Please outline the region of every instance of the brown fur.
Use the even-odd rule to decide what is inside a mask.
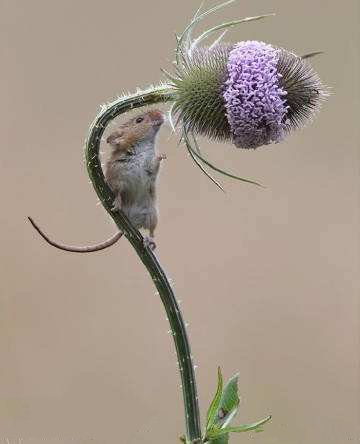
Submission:
[[[160,111],[152,110],[136,116],[116,129],[107,139],[113,150],[105,167],[105,179],[116,196],[113,207],[114,211],[121,209],[137,229],[144,228],[149,230],[152,239],[157,224],[158,216],[156,201],[156,184],[161,160],[166,156],[155,155],[155,139],[158,131],[163,121],[163,117]]]
[[[112,147],[112,152],[105,166],[105,179],[116,196],[112,210],[116,211],[120,209],[124,212],[136,228],[144,228],[149,230],[150,238],[147,238],[147,244],[152,248],[156,248],[153,239],[158,219],[158,214],[156,202],[156,184],[161,160],[167,158],[163,155],[155,155],[155,141],[158,131],[164,120],[162,113],[157,110],[150,110],[132,118],[120,126],[108,136],[107,143]],[[61,250],[80,253],[87,253],[101,250],[109,247],[116,243],[122,235],[120,231],[111,238],[98,244],[89,246],[70,246],[53,241],[43,232],[33,220],[28,218],[32,225],[49,244]]]

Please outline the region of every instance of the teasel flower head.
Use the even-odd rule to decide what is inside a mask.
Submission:
[[[283,140],[287,134],[305,124],[313,118],[327,94],[327,90],[308,61],[309,56],[301,57],[287,50],[259,41],[245,41],[234,44],[220,43],[224,33],[211,45],[203,47],[203,41],[217,31],[224,30],[244,22],[261,19],[267,16],[252,17],[222,24],[206,31],[194,40],[190,36],[195,25],[207,15],[233,2],[229,1],[201,14],[197,12],[189,26],[177,40],[175,74],[166,73],[175,92],[175,100],[171,110],[172,120],[177,119],[177,124],[181,124],[183,137],[198,158],[196,135],[203,135],[215,140],[230,141],[238,148],[256,148]]]

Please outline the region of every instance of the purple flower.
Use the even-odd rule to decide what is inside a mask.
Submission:
[[[176,96],[173,111],[182,123],[187,132],[204,135],[216,140],[231,140],[238,148],[255,148],[272,143],[280,142],[290,131],[299,127],[311,119],[319,108],[321,102],[327,95],[327,90],[307,60],[288,51],[259,41],[247,41],[234,44],[217,44],[210,47],[196,47],[189,55],[184,66],[178,70],[178,77],[171,77]]]
[[[223,95],[227,117],[235,146],[243,148],[255,148],[275,142],[279,142],[284,138],[286,127],[285,123],[288,106],[285,99],[287,94],[280,84],[281,75],[277,69],[280,54],[280,50],[262,42],[254,41],[238,42],[230,52],[227,65],[227,75],[223,89]]]
[[[173,73],[164,72],[168,80],[167,93],[173,102],[169,114],[169,121],[174,130],[178,124],[181,128],[181,136],[180,140],[184,142],[191,158],[203,172],[222,189],[221,185],[206,171],[208,167],[217,172],[236,179],[259,184],[233,175],[213,165],[202,156],[197,139],[198,134],[219,141],[230,141],[238,148],[253,149],[283,140],[287,134],[312,120],[324,99],[328,95],[328,91],[308,61],[312,57],[322,53],[314,52],[299,56],[287,50],[259,41],[245,41],[234,44],[220,43],[227,30],[243,23],[263,19],[271,14],[250,17],[229,21],[205,30],[197,38],[192,38],[195,26],[206,17],[234,1],[229,0],[204,12],[199,9],[183,32],[176,38],[175,69]],[[211,35],[223,31],[208,47],[202,45]]]

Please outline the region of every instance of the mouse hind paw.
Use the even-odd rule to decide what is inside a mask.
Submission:
[[[122,203],[121,196],[119,195],[117,195],[115,199],[111,208],[112,213],[113,212],[116,212],[122,209]]]
[[[156,244],[153,238],[149,236],[145,236],[147,237],[144,237],[144,246],[150,248],[152,251],[156,249]]]

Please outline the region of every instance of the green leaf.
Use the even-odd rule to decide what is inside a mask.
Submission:
[[[271,14],[266,14],[258,16],[252,17],[248,17],[241,19],[223,23],[207,30],[194,40],[192,43],[190,50],[192,50],[198,46],[200,42],[207,38],[212,34],[217,31],[230,28],[246,22],[254,21],[276,15],[273,13],[269,13]]]
[[[195,152],[192,147],[188,135],[187,131],[183,125],[183,138],[185,142],[188,152],[190,156],[194,162],[207,177],[221,190],[225,193],[225,191],[221,184],[208,173],[199,160],[195,157]]]
[[[206,441],[206,443],[211,444],[228,444],[229,442],[229,434],[225,434],[217,438]]]
[[[238,393],[238,374],[236,374],[229,379],[224,388],[219,405],[215,422],[215,425],[220,428],[224,427],[229,424],[235,415],[239,406],[240,400]]]
[[[234,427],[214,428],[208,433],[207,438],[211,440],[212,440],[221,436],[232,432],[234,433],[238,433],[250,431],[259,429],[264,424],[270,420],[272,416],[269,416],[257,422],[250,424],[245,424],[238,426]]]
[[[195,156],[202,162],[206,165],[213,170],[218,172],[230,178],[237,180],[255,185],[260,187],[265,188],[263,185],[257,182],[252,180],[239,177],[219,168],[212,164],[198,153],[198,152],[194,151],[190,146],[190,148]],[[195,137],[193,135],[194,142],[197,147],[197,142]]]
[[[178,66],[180,67],[181,58],[184,63],[187,63],[186,55],[184,54],[184,50],[187,54],[188,49],[183,46],[184,41],[189,43],[191,33],[195,25],[202,20],[207,16],[233,3],[238,0],[229,0],[212,8],[200,14],[199,14],[202,4],[188,26],[185,29],[182,34],[178,37],[177,41],[176,56],[176,61]]]
[[[202,9],[205,3],[205,0],[202,0],[201,4],[200,5],[192,19],[191,22],[192,23],[195,21],[200,14],[200,12]],[[191,40],[192,33],[192,29],[190,29],[186,35],[185,48],[189,48]]]
[[[319,55],[323,54],[323,52],[322,51],[318,51],[316,52],[308,53],[303,55],[303,56],[300,57],[303,59],[308,59],[316,56]]]
[[[212,428],[216,417],[220,402],[222,394],[223,384],[223,380],[220,367],[218,367],[218,383],[216,392],[214,397],[209,407],[207,414],[206,432]]]

